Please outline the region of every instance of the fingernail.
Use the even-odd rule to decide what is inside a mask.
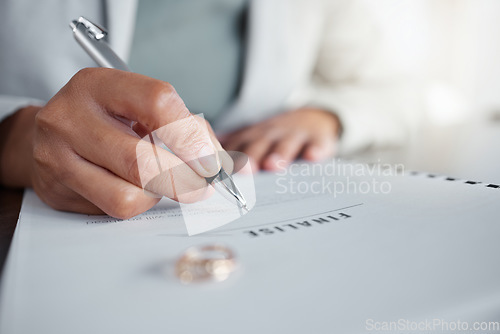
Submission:
[[[198,155],[198,159],[201,165],[206,171],[210,176],[212,176],[218,173],[220,169],[220,164],[217,158],[215,150],[209,145],[204,145],[201,150],[200,150]]]

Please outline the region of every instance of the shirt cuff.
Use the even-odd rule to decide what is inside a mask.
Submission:
[[[44,101],[38,99],[25,97],[9,96],[0,96],[0,122],[16,111],[22,108],[32,105],[36,105],[41,106],[45,105]]]

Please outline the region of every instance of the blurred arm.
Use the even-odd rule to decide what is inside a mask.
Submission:
[[[384,58],[383,51],[380,44],[380,36],[373,21],[359,1],[351,0],[347,1],[324,1],[326,11],[322,41],[317,60],[316,66],[306,93],[308,105],[331,111],[338,115],[342,126],[342,132],[339,153],[347,153],[369,147],[375,147],[399,145],[408,140],[416,123],[414,110],[418,104],[415,89],[409,79],[393,70]]]

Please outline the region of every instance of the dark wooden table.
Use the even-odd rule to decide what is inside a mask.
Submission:
[[[23,189],[7,189],[0,186],[0,275],[1,275],[12,238],[16,226],[23,195]]]

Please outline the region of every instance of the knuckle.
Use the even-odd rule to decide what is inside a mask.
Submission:
[[[140,206],[141,201],[140,200],[139,192],[134,189],[124,189],[114,196],[112,197],[109,210],[106,210],[109,215],[121,219],[128,219],[133,217],[140,213],[138,209]]]
[[[109,71],[115,71],[107,68],[99,68],[87,67],[79,70],[69,81],[61,90],[61,91],[69,94],[73,96],[84,96],[88,94],[92,94],[92,85],[94,85],[98,88],[104,85],[108,85],[104,81],[105,76],[111,72]]]
[[[46,106],[38,111],[35,116],[35,128],[38,134],[46,134],[49,136],[58,135],[74,131],[74,113],[70,112],[71,108],[66,99],[62,97],[62,95],[58,94],[48,102]]]
[[[39,112],[36,113],[35,118],[35,127],[40,130],[46,130],[54,124],[53,119],[53,113],[49,112],[50,111],[46,108],[42,108]]]
[[[92,77],[96,75],[96,69],[94,68],[83,68],[73,75],[66,85],[63,88],[63,90],[71,91],[74,87],[76,92],[80,86],[92,79]]]
[[[191,116],[183,101],[177,93],[173,86],[169,83],[157,80],[152,84],[149,90],[149,99],[147,99],[150,104],[148,107],[155,116],[159,123],[155,124],[154,128],[171,123],[169,122]]]
[[[69,82],[81,82],[79,81],[86,82],[91,78],[95,78],[95,76],[101,72],[101,69],[97,68],[88,67],[86,68],[80,69],[72,78]]]
[[[172,85],[166,82],[160,81],[155,81],[153,84],[150,92],[151,96],[151,100],[153,101],[155,109],[163,109],[170,102],[175,99],[178,95]]]

